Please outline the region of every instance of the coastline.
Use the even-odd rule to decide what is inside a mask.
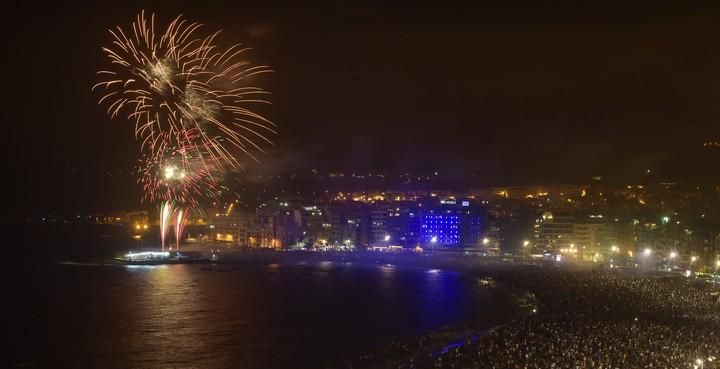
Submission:
[[[521,320],[532,314],[536,302],[530,292],[505,279],[496,279],[498,270],[519,267],[488,258],[460,254],[438,255],[389,254],[370,252],[299,252],[242,251],[223,254],[216,264],[221,265],[225,264],[230,265],[240,262],[292,262],[296,263],[309,262],[331,262],[354,263],[370,265],[388,265],[455,272],[474,280],[479,284],[480,280],[489,277],[494,281],[492,286],[478,286],[492,293],[493,299],[503,306],[501,315],[477,317],[430,331],[407,337],[398,338],[375,346],[363,352],[353,353],[338,353],[331,360],[330,368],[402,368],[431,367],[434,360],[453,350],[471,343],[475,343],[496,330],[510,323]]]
[[[485,287],[494,284],[492,289],[514,303],[506,305],[514,308],[488,310],[493,312],[483,317],[483,292],[462,306],[478,307],[470,314],[438,322],[427,331],[396,336],[391,333],[356,348],[324,351],[325,368],[451,368],[466,367],[545,368],[553,364],[590,367],[641,367],[651,364],[663,363],[660,367],[680,367],[696,359],[699,354],[717,356],[718,336],[717,286],[671,274],[642,273],[635,271],[572,267],[539,267],[465,254],[438,253],[433,255],[373,253],[243,251],[224,253],[208,270],[224,272],[243,267],[243,263],[256,263],[273,267],[288,265],[308,266],[320,263],[327,273],[342,269],[341,264],[378,267],[382,269],[408,268],[425,269],[428,274],[451,273]],[[496,316],[505,320],[492,322],[482,318]]]

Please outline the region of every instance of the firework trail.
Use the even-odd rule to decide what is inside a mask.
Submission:
[[[181,242],[184,231],[185,226],[187,223],[187,216],[186,212],[182,209],[177,209],[176,213],[176,217],[174,228],[175,232],[176,246],[176,251],[179,251],[179,246]]]
[[[189,145],[202,146],[207,158],[217,164],[240,168],[241,164],[237,154],[244,154],[255,160],[254,153],[263,151],[263,145],[273,145],[268,136],[276,133],[274,124],[253,109],[259,104],[270,104],[265,98],[269,93],[252,84],[253,76],[271,71],[267,66],[251,64],[241,58],[248,49],[237,44],[225,49],[215,43],[220,31],[204,37],[199,36],[202,25],[186,21],[179,16],[162,31],[156,27],[155,15],[151,14],[148,21],[143,10],[128,30],[118,27],[109,31],[113,38],[111,46],[102,48],[113,67],[97,73],[105,79],[93,86],[93,90],[100,89],[104,94],[97,103],[107,105],[107,112],[111,117],[124,116],[135,123],[135,136],[141,143],[141,151],[150,150],[152,155],[160,155],[159,148],[169,141],[180,146]],[[190,138],[183,133],[195,129],[197,134]]]
[[[227,172],[242,168],[242,158],[257,160],[255,155],[272,143],[270,137],[276,134],[275,125],[256,110],[260,105],[269,104],[267,91],[254,85],[255,76],[271,71],[267,66],[252,64],[243,58],[248,49],[237,44],[225,49],[216,42],[221,31],[202,35],[202,25],[185,20],[178,16],[164,28],[156,25],[156,17],[152,13],[148,19],[143,10],[129,28],[117,27],[108,31],[112,36],[112,44],[102,49],[110,63],[110,67],[96,73],[103,79],[91,88],[103,93],[97,104],[107,106],[107,113],[113,118],[121,116],[134,123],[134,135],[139,142],[141,156],[138,181],[144,188],[144,200],[160,202],[160,225],[162,250],[174,218],[176,245],[178,249],[189,212],[198,207],[201,200],[216,199],[221,193],[221,180]]]
[[[171,203],[167,201],[161,203],[160,210],[160,226],[161,248],[163,250],[165,250],[165,242],[168,231],[171,225],[172,217],[173,207]]]

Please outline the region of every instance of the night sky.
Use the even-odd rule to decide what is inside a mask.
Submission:
[[[213,29],[223,29],[221,44],[244,43],[255,48],[249,55],[255,63],[271,65],[275,73],[264,76],[261,83],[275,95],[266,114],[282,128],[275,148],[262,158],[262,166],[251,171],[290,173],[314,169],[400,172],[437,170],[446,175],[467,176],[478,184],[588,183],[595,174],[617,183],[657,180],[718,182],[718,150],[702,148],[703,141],[720,141],[720,8],[711,1],[519,1],[461,3],[435,2],[429,7],[416,2],[355,3],[346,1],[274,3],[270,2],[153,1],[122,1],[112,5],[28,2],[4,13],[5,66],[2,119],[11,142],[4,146],[10,210],[17,213],[88,211],[138,207],[138,187],[129,173],[136,162],[137,148],[129,121],[107,118],[89,89],[97,80],[94,72],[108,64],[100,49],[111,40],[106,30],[117,25],[127,27],[141,9],[157,13],[163,25],[180,13]]]

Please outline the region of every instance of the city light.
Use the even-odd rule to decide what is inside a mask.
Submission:
[[[218,360],[239,367],[392,366],[461,368],[598,367],[719,368],[720,345],[720,189],[712,163],[720,156],[714,76],[720,51],[710,46],[720,23],[710,21],[718,5],[662,4],[659,10],[643,4],[625,9],[588,9],[570,2],[544,6],[510,6],[479,13],[470,7],[443,11],[436,5],[392,8],[376,5],[280,9],[268,4],[192,4],[190,17],[142,12],[115,27],[128,8],[52,6],[44,12],[30,2],[8,12],[6,87],[7,140],[6,244],[24,256],[10,258],[19,295],[7,298],[16,309],[8,336],[25,349],[13,354],[14,366],[58,360],[68,367],[92,366],[199,366]],[[121,118],[123,126],[103,130],[82,92],[95,94],[108,120]],[[261,82],[279,61],[268,92]],[[305,124],[278,128],[269,118]],[[230,21],[230,33],[213,28]]]

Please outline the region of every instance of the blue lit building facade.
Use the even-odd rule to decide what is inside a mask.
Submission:
[[[460,215],[454,212],[441,213],[432,213],[424,214],[422,218],[421,233],[421,239],[424,244],[430,244],[434,240],[437,245],[448,246],[460,246]]]
[[[423,213],[421,217],[420,232],[420,240],[422,244],[428,246],[434,243],[435,246],[454,248],[467,248],[480,246],[485,232],[487,213],[483,207],[474,205],[469,201],[452,201],[443,202],[438,206]]]

